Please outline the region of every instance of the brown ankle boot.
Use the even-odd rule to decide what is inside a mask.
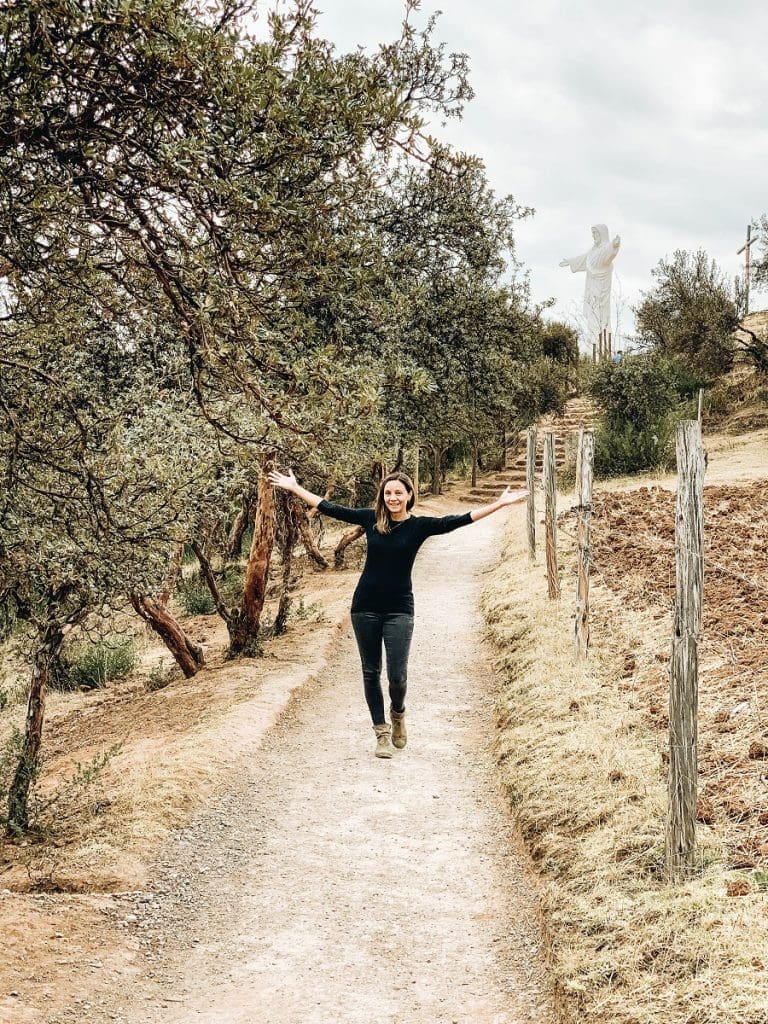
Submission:
[[[392,743],[396,748],[401,749],[405,747],[407,742],[407,735],[405,721],[405,711],[398,713],[390,705],[390,713],[392,724]]]
[[[381,758],[391,758],[393,754],[390,742],[391,727],[387,724],[373,726],[377,741],[375,752],[375,756]]]

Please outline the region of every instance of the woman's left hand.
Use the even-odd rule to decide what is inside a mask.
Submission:
[[[510,505],[520,503],[526,500],[530,492],[526,489],[513,490],[508,486],[502,493],[498,501],[500,505]]]

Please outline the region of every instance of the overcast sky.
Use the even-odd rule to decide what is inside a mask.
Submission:
[[[768,3],[750,0],[653,0],[624,4],[617,0],[441,0],[424,0],[416,23],[423,24],[429,14],[442,9],[435,38],[469,55],[474,96],[461,122],[451,121],[438,134],[483,158],[494,189],[536,209],[536,216],[518,227],[518,254],[530,271],[534,299],[556,298],[552,315],[572,320],[580,311],[585,276],[557,266],[561,258],[581,254],[592,245],[590,225],[601,222],[623,242],[615,264],[614,291],[624,308],[619,329],[632,332],[631,307],[652,284],[650,269],[676,249],[705,249],[731,278],[744,266],[736,251],[743,243],[749,221],[768,211]],[[395,38],[404,13],[400,0],[319,0],[319,33],[346,50]],[[768,307],[768,294],[753,295],[752,309]]]

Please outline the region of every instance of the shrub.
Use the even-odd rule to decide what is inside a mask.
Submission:
[[[187,576],[183,577],[178,586],[177,594],[179,602],[187,615],[205,615],[212,614],[215,610],[215,605],[209,589],[197,572]]]
[[[318,623],[323,623],[327,621],[324,606],[319,602],[311,602],[306,605],[303,596],[300,596],[298,601],[294,602],[291,608],[291,618],[298,621]]]
[[[606,362],[595,365],[589,384],[589,392],[603,412],[606,424],[620,431],[628,424],[640,431],[653,427],[668,415],[674,407],[680,403],[682,382],[680,370],[671,361],[653,354],[626,356],[620,363]]]
[[[599,423],[595,433],[594,473],[597,478],[632,474],[649,469],[672,469],[675,464],[674,435],[676,417],[669,417],[651,426],[639,428],[627,423],[621,427]]]
[[[544,325],[542,333],[542,349],[543,355],[557,363],[576,367],[579,361],[579,353],[578,332],[572,327],[560,321],[550,321]]]
[[[510,396],[517,412],[517,419],[522,423],[533,423],[541,415],[552,411],[559,415],[563,413],[567,396],[569,392],[569,366],[560,364],[547,357],[541,357],[528,364],[523,368],[515,390]]]
[[[192,572],[182,578],[177,589],[178,600],[187,615],[208,615],[215,611],[214,599],[205,581],[198,572]],[[237,605],[242,597],[243,581],[243,568],[236,563],[230,563],[215,573],[218,589],[224,604],[230,606]]]
[[[177,675],[174,667],[167,668],[162,658],[160,663],[152,668],[145,683],[145,690],[148,692],[154,692],[163,689],[173,682]]]
[[[125,677],[133,671],[137,662],[135,644],[130,638],[112,637],[93,641],[89,641],[73,646],[62,658],[62,672],[58,678],[58,686],[68,689],[83,688],[92,689],[104,687],[108,681]]]
[[[602,363],[594,367],[589,383],[589,391],[603,412],[595,434],[595,475],[603,478],[614,475],[626,475],[649,469],[665,469],[674,467],[674,433],[677,422],[684,415],[695,416],[695,396],[700,382],[696,374],[669,359],[651,353],[625,357],[620,363]]]

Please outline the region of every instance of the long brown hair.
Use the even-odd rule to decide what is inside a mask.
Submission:
[[[376,516],[375,529],[381,534],[390,534],[392,527],[392,519],[384,500],[384,490],[386,485],[391,482],[401,482],[409,493],[405,510],[410,511],[415,503],[415,494],[414,485],[410,477],[406,473],[398,472],[387,475],[380,483],[374,504],[374,509]]]

